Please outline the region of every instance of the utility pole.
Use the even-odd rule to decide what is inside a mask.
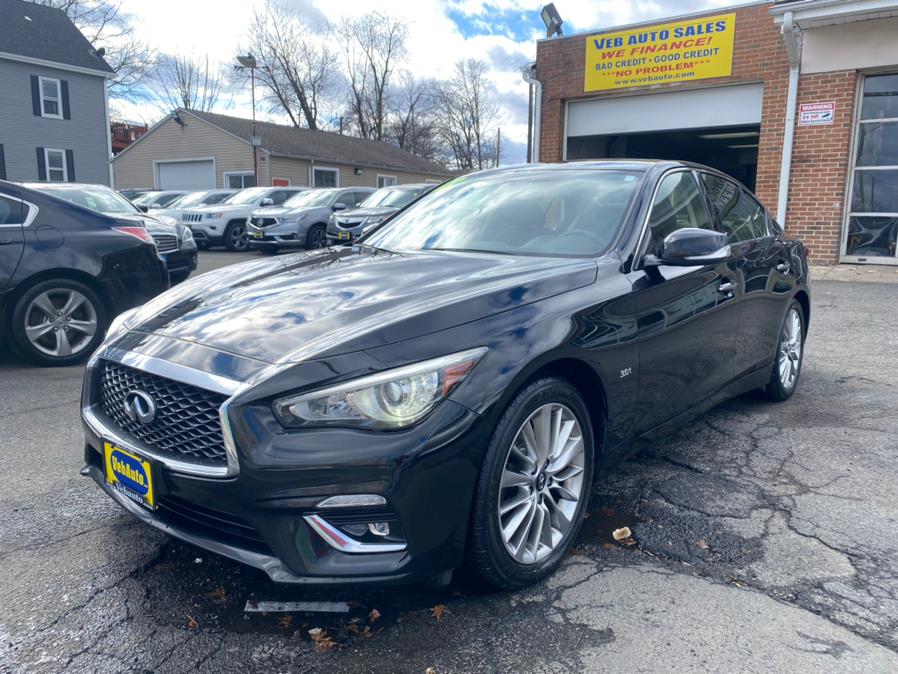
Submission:
[[[498,167],[500,163],[501,149],[501,128],[497,128],[496,150],[496,154],[495,167]]]

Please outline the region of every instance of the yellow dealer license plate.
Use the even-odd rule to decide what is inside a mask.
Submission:
[[[346,231],[340,231],[338,234],[338,239],[341,240],[347,240],[351,238],[351,233]]]
[[[252,234],[253,238],[255,238],[259,239],[263,238],[264,234],[262,231],[253,231]]]
[[[104,458],[106,482],[124,496],[144,507],[154,511],[156,505],[151,462],[133,453],[108,442],[104,442]]]

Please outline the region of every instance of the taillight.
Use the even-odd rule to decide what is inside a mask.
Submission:
[[[144,227],[128,226],[124,226],[122,227],[113,227],[112,229],[115,231],[133,236],[145,242],[150,243],[154,242],[148,231]]]

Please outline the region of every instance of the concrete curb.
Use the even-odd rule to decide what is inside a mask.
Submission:
[[[898,266],[880,265],[839,264],[830,266],[811,265],[810,272],[812,281],[832,281],[898,284]]]

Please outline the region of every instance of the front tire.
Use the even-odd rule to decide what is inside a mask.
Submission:
[[[227,225],[224,233],[223,240],[226,249],[230,251],[241,252],[245,251],[249,249],[249,243],[246,236],[245,223],[240,221],[233,221]]]
[[[788,309],[781,328],[776,355],[771,373],[770,380],[763,390],[764,396],[769,400],[776,402],[783,401],[791,397],[797,387],[804,356],[805,318],[802,306],[798,301],[793,300]]]
[[[576,538],[589,498],[594,458],[593,431],[588,411],[578,391],[564,379],[546,377],[533,382],[517,393],[503,414],[491,437],[478,483],[472,513],[468,562],[484,580],[497,588],[514,589],[534,583],[555,570]]]
[[[85,284],[67,279],[50,279],[36,284],[25,291],[15,304],[12,314],[11,337],[18,351],[27,358],[39,364],[53,366],[71,365],[86,359],[98,346],[104,337],[107,320],[106,312],[103,304],[95,292]]]
[[[327,243],[326,226],[319,224],[311,227],[307,232],[305,248],[309,250],[327,247]]]

